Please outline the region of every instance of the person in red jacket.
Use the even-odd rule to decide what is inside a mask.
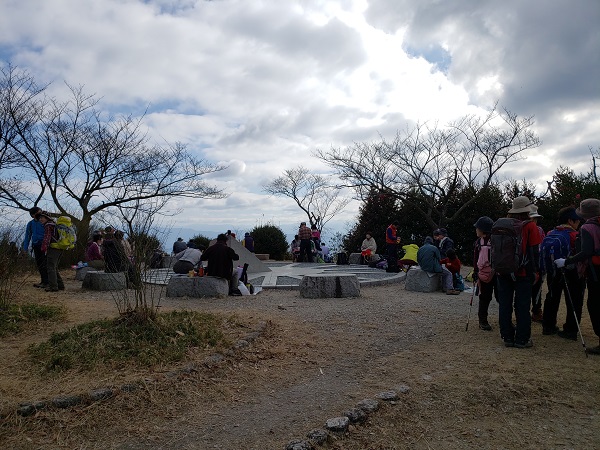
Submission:
[[[453,284],[455,288],[457,284],[458,273],[459,275],[462,265],[460,259],[458,258],[454,249],[448,249],[446,254],[447,256],[439,261],[443,265],[449,270],[452,275]]]
[[[391,224],[390,224],[386,230],[386,238],[387,260],[388,266],[387,271],[392,272],[398,272],[398,263],[397,256],[398,250],[397,250],[400,239],[397,235],[397,228],[399,224],[396,220]]]
[[[58,269],[60,258],[62,255],[63,251],[53,247],[50,245],[56,241],[56,224],[48,212],[42,211],[35,214],[35,219],[41,222],[44,227],[44,237],[41,246],[41,251],[46,254],[47,261],[48,279],[49,286],[44,290],[47,292],[56,292],[60,290],[64,290],[65,286]]]

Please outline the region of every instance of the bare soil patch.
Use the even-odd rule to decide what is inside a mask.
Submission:
[[[406,292],[402,284],[363,288],[360,299],[301,299],[297,291],[267,290],[256,296],[219,299],[163,299],[162,309],[191,309],[236,316],[249,327],[261,321],[270,321],[262,337],[217,366],[172,378],[162,376],[174,367],[155,368],[151,371],[121,371],[113,373],[71,373],[55,378],[41,377],[23,361],[27,345],[47,339],[51,332],[93,319],[117,316],[111,294],[82,291],[79,282],[71,280],[65,292],[47,293],[32,288],[24,290],[19,301],[30,300],[67,305],[67,321],[29,328],[21,334],[0,340],[0,355],[6,368],[0,375],[0,404],[2,411],[24,402],[131,381],[149,379],[142,389],[107,400],[64,410],[47,410],[25,419],[13,413],[4,418],[0,430],[0,445],[5,448],[64,448],[281,449],[293,438],[301,438],[313,428],[322,428],[325,421],[353,407],[358,401],[404,384],[411,388],[395,405],[386,404],[363,425],[353,426],[345,436],[336,436],[326,447],[338,449],[451,448],[600,448],[600,357],[585,357],[580,342],[567,341],[555,336],[541,336],[541,324],[533,324],[533,349],[503,348],[497,329],[487,333],[477,329],[475,299],[469,332],[465,332],[469,295],[452,296]],[[596,344],[586,311],[581,325],[588,344]],[[492,325],[496,320],[495,305],[491,305]],[[562,320],[566,311],[562,308],[558,315]]]

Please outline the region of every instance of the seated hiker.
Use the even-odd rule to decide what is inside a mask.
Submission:
[[[102,234],[94,234],[91,241],[88,245],[85,256],[85,259],[88,265],[89,266],[95,269],[102,270],[105,268],[105,263],[104,258],[102,254],[101,247],[103,244],[103,238]]]
[[[249,251],[253,253],[254,253],[254,240],[252,237],[249,232],[246,232],[243,240],[242,241],[242,245]]]
[[[197,249],[189,247],[175,255],[176,262],[173,266],[173,271],[178,274],[188,274],[192,270],[193,270],[197,267],[201,260],[202,252]]]
[[[419,249],[418,245],[414,244],[408,244],[401,247],[404,252],[403,258],[398,261],[400,269],[406,271],[412,266],[417,264],[417,253]]]
[[[102,251],[105,263],[105,272],[112,273],[125,272],[127,278],[128,286],[134,287],[139,285],[141,282],[139,275],[135,273],[135,269],[125,250],[122,243],[119,239],[115,239],[114,230],[111,232],[106,232],[102,247]]]
[[[377,244],[375,240],[372,236],[372,234],[370,231],[366,233],[365,238],[362,243],[360,248],[361,252],[360,264],[368,264],[377,251]]]
[[[290,252],[292,255],[294,263],[296,260],[297,262],[300,252],[300,240],[298,235],[295,235],[294,240],[291,241],[290,246]]]
[[[451,295],[456,295],[460,293],[460,291],[454,290],[452,273],[444,266],[440,262],[441,259],[439,250],[433,243],[433,239],[429,236],[425,238],[424,245],[418,249],[417,256],[417,261],[421,269],[429,273],[442,275],[442,290]]]
[[[329,247],[327,246],[325,242],[321,242],[321,249],[320,254],[324,262],[328,263],[331,262],[331,259]]]
[[[447,257],[442,259],[440,262],[442,264],[451,272],[453,279],[453,284],[454,288],[458,288],[457,287],[460,282],[459,279],[460,275],[461,263],[460,259],[458,258],[454,249],[447,249]]]
[[[436,242],[438,247],[440,251],[441,258],[446,258],[448,249],[454,248],[454,241],[448,237],[448,231],[444,228],[437,228],[433,233],[433,237]]]
[[[211,276],[220,277],[228,280],[230,295],[236,291],[238,282],[237,269],[234,273],[233,261],[239,260],[239,256],[232,248],[227,245],[228,240],[228,236],[224,234],[219,234],[216,243],[208,247],[201,255],[201,261],[207,261],[208,265],[206,269],[206,275]]]
[[[177,254],[181,252],[187,248],[187,243],[180,237],[174,242],[172,250],[173,255]]]

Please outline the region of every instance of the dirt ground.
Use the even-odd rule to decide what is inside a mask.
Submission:
[[[465,293],[455,296],[407,292],[402,284],[363,288],[358,299],[302,299],[297,291],[267,290],[255,296],[218,299],[162,299],[161,310],[182,309],[208,311],[229,316],[233,313],[250,328],[261,320],[269,323],[261,338],[218,366],[172,379],[162,376],[174,367],[154,367],[152,371],[120,370],[84,374],[75,372],[53,377],[40,375],[27,361],[25,351],[30,343],[46,340],[51,333],[93,319],[118,315],[111,293],[84,292],[68,272],[65,292],[48,293],[26,286],[19,300],[65,305],[68,311],[66,321],[29,327],[22,333],[0,339],[0,356],[3,368],[0,374],[0,411],[13,410],[19,403],[76,394],[133,381],[148,380],[143,389],[117,395],[112,399],[64,410],[48,409],[26,419],[11,413],[1,420],[0,448],[139,449],[283,449],[290,440],[304,438],[308,430],[323,428],[325,421],[352,408],[358,401],[406,385],[410,389],[393,404],[385,404],[363,424],[354,426],[344,435],[334,436],[323,448],[348,449],[466,449],[589,449],[600,448],[600,357],[584,354],[581,342],[541,335],[541,324],[532,324],[533,349],[504,348],[498,334],[495,303],[490,308],[493,332],[478,330],[475,298],[469,328],[465,332],[470,296]],[[581,326],[588,346],[598,345],[585,311]],[[566,311],[562,304],[559,316],[561,325]]]

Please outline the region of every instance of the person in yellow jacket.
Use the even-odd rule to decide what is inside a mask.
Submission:
[[[409,244],[402,246],[402,250],[404,250],[405,254],[399,261],[399,265],[402,270],[407,271],[412,266],[417,264],[417,253],[419,249],[419,246],[415,244]]]

